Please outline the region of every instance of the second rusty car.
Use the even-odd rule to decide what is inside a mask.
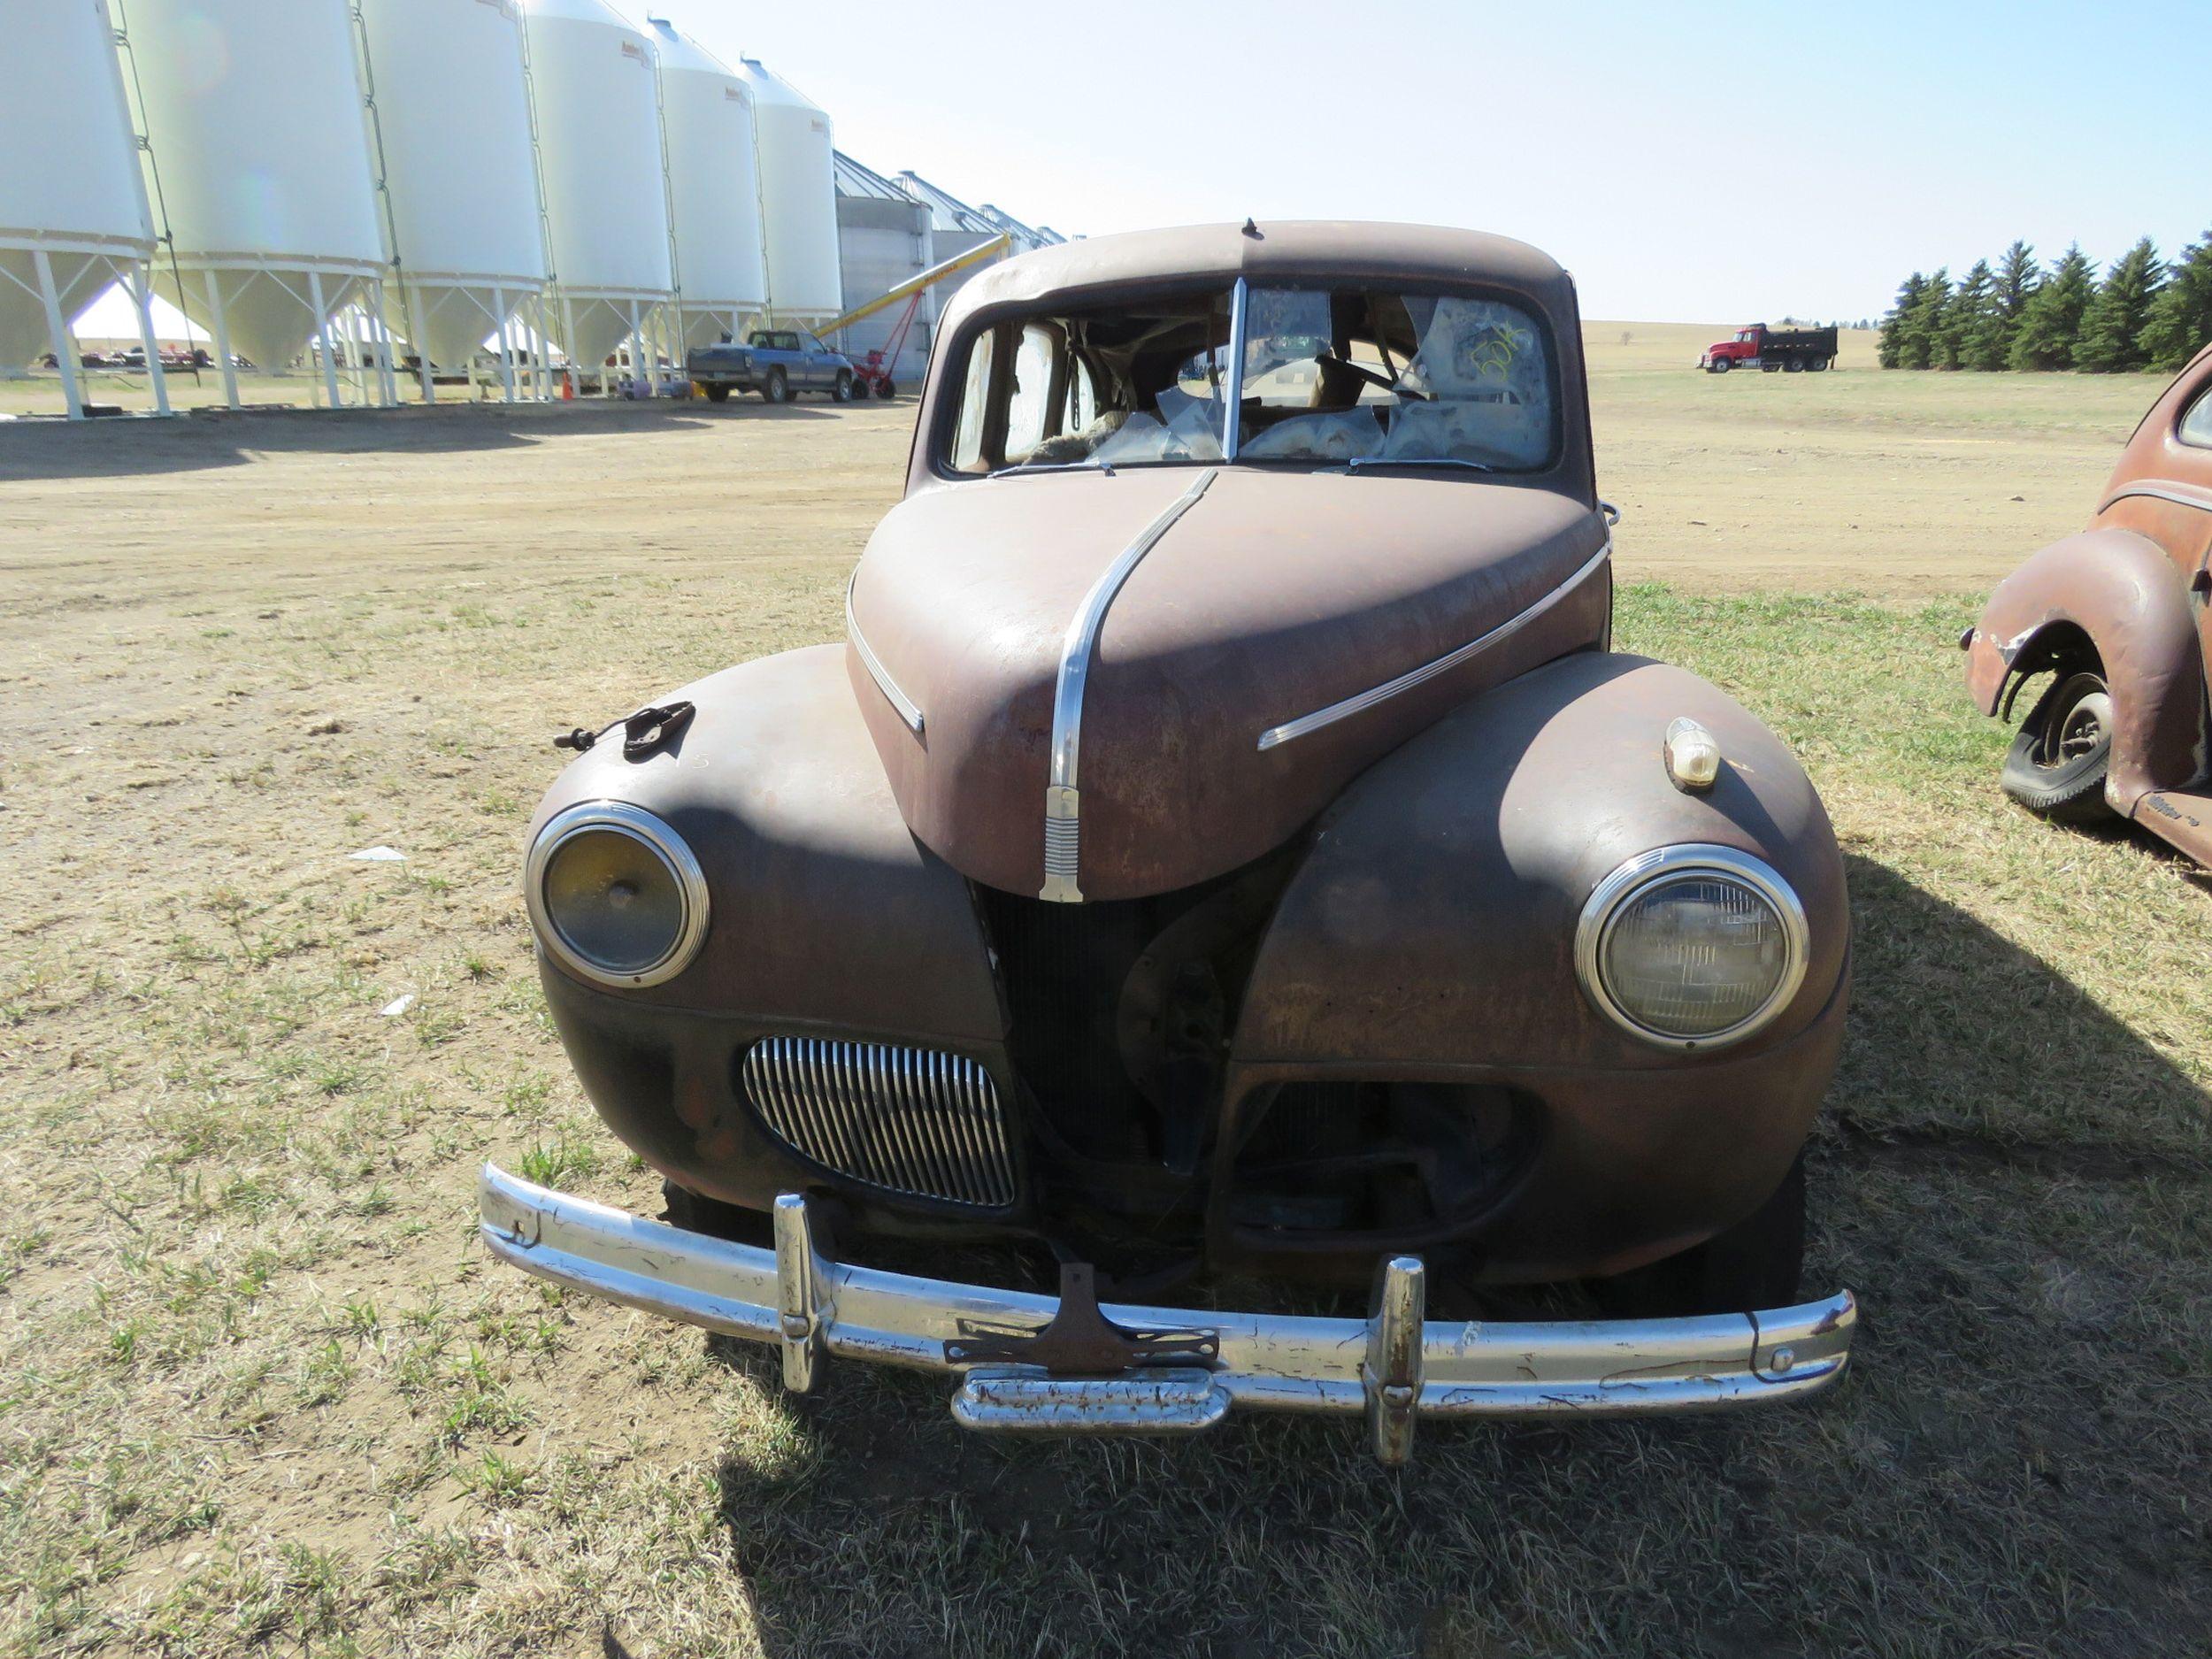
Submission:
[[[1252,223],[1094,239],[1022,256],[975,277],[947,311],[919,405],[903,500],[880,523],[849,586],[844,640],[743,664],[674,692],[570,765],[536,815],[525,885],[553,1018],[596,1110],[667,1180],[668,1222],[639,1218],[486,1167],[480,1196],[489,1248],[546,1279],[780,1348],[795,1387],[839,1354],[957,1374],[956,1416],[979,1429],[1199,1429],[1234,1407],[1365,1412],[1379,1455],[1402,1458],[1417,1417],[1717,1409],[1802,1397],[1841,1374],[1855,1315],[1847,1292],[1801,1302],[1802,1146],[1839,1056],[1849,951],[1844,871],[1820,801],[1783,743],[1711,684],[1611,646],[1610,512],[1597,497],[1575,293],[1560,267],[1523,243],[1438,227]],[[966,1263],[977,1245],[1020,1245],[1060,1263],[1058,1294],[861,1265],[882,1249]],[[1591,1280],[1606,1319],[1472,1321],[1506,1288]],[[1239,1310],[1237,1293],[1271,1307],[1371,1286],[1363,1317]]]
[[[2129,818],[2207,866],[2212,866],[2212,777],[2206,690],[2212,671],[2212,347],[2185,366],[2140,422],[2100,495],[2087,527],[2039,551],[1995,588],[1978,624],[1963,636],[1970,694],[1985,714],[2008,717],[2024,687],[2049,676],[2023,719],[2001,774],[2004,789],[2031,810],[2065,823]]]

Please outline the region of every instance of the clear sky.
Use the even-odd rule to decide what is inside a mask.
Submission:
[[[882,173],[911,168],[966,201],[989,200],[1025,221],[1085,233],[1257,215],[1425,220],[1494,230],[1537,243],[1574,271],[1591,318],[1736,322],[1786,313],[1829,318],[1878,315],[1909,270],[1993,257],[2016,235],[2053,255],[2077,239],[2101,268],[2147,232],[2169,256],[2212,226],[2212,146],[2207,142],[2200,64],[2212,41],[2212,0],[2129,0],[2128,5],[1930,0],[1923,4],[1417,4],[1410,0],[1274,0],[1269,4],[1085,0],[921,6],[871,0],[810,5],[741,0],[662,0],[653,7],[725,58],[754,55],[830,111],[840,147]],[[615,0],[641,16],[648,0]]]
[[[1340,217],[1433,221],[1494,230],[1537,243],[1575,272],[1589,318],[1732,323],[1783,316],[1878,317],[1909,270],[1966,265],[2023,236],[2047,257],[2077,239],[2101,269],[2147,232],[2168,257],[2212,227],[2212,161],[2197,83],[2212,30],[2212,1],[1950,0],[1816,6],[1577,0],[1548,5],[1317,0],[1230,4],[1148,0],[993,0],[937,7],[872,0],[769,4],[756,0],[613,0],[635,19],[660,13],[726,59],[753,55],[830,111],[840,147],[887,174],[910,168],[960,197],[1073,234],[1244,217]]]

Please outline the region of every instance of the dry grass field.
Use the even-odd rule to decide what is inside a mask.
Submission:
[[[657,1183],[596,1125],[548,1026],[515,883],[526,816],[561,760],[548,741],[727,662],[839,634],[842,577],[900,479],[912,406],[498,408],[0,427],[0,1647],[20,1655],[2182,1655],[2212,1648],[2212,884],[2132,834],[2056,832],[2006,806],[1993,786],[2004,735],[1965,708],[1952,643],[1986,585],[2035,544],[2075,526],[2154,387],[2145,379],[1879,374],[1861,336],[1832,375],[1702,377],[1687,366],[1720,328],[1590,325],[1602,487],[1623,507],[1621,639],[1720,680],[1795,743],[1825,795],[1851,862],[1857,987],[1848,1054],[1815,1148],[1811,1282],[1857,1288],[1867,1309],[1855,1371],[1807,1410],[1690,1423],[1425,1430],[1411,1470],[1373,1469],[1349,1425],[1237,1421],[1205,1441],[1001,1445],[960,1433],[939,1382],[842,1368],[819,1398],[785,1397],[764,1356],[549,1289],[484,1262],[473,1240],[472,1170],[484,1156],[650,1214]]]

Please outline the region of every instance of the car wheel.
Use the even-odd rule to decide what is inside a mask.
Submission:
[[[787,378],[783,369],[776,368],[769,372],[762,389],[763,400],[771,404],[783,404],[788,401],[790,394]]]
[[[1608,1313],[1623,1317],[1671,1317],[1771,1310],[1794,1305],[1799,1298],[1806,1224],[1805,1160],[1801,1152],[1777,1189],[1752,1216],[1694,1249],[1592,1285],[1593,1294]]]
[[[717,403],[726,403],[730,396],[731,389],[726,384],[707,384],[703,389],[708,401]]]
[[[1786,360],[1783,365],[1785,372],[1793,373],[1801,372],[1806,365],[1802,360],[1795,357],[1792,357]]]
[[[879,381],[877,389],[878,397],[885,401],[894,400],[897,394],[897,388],[895,382],[887,376]]]
[[[1809,372],[1824,372],[1832,366],[1832,359],[1815,359],[1807,363],[1806,367]]]
[[[1713,361],[1709,372],[1716,373],[1726,373],[1733,367],[1732,358],[1724,357]]]
[[[840,370],[838,373],[832,392],[833,401],[841,403],[852,402],[854,397],[854,378],[850,372]]]
[[[2004,763],[2000,780],[2007,794],[2033,812],[2059,823],[2086,824],[2112,815],[2104,791],[2110,756],[2114,712],[2109,689],[2100,673],[2079,672],[2063,676],[2047,690],[2022,724]]]
[[[867,401],[872,392],[871,383],[864,375],[856,375],[853,380],[851,385],[851,396],[855,401]]]

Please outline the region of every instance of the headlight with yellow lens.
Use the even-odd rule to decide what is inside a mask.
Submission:
[[[1577,933],[1577,967],[1586,995],[1615,1023],[1646,1041],[1684,1049],[1709,1049],[1740,1041],[1760,1030],[1786,1007],[1802,982],[1807,965],[1808,926],[1801,901],[1777,871],[1754,856],[1716,845],[1685,845],[1659,849],[1627,862],[1597,886],[1585,908]]]
[[[679,973],[695,956],[707,927],[708,899],[703,873],[687,846],[664,821],[642,809],[622,803],[592,802],[567,808],[548,821],[531,849],[526,873],[526,897],[533,924],[544,948],[569,971],[604,985],[634,988],[659,984]]]

